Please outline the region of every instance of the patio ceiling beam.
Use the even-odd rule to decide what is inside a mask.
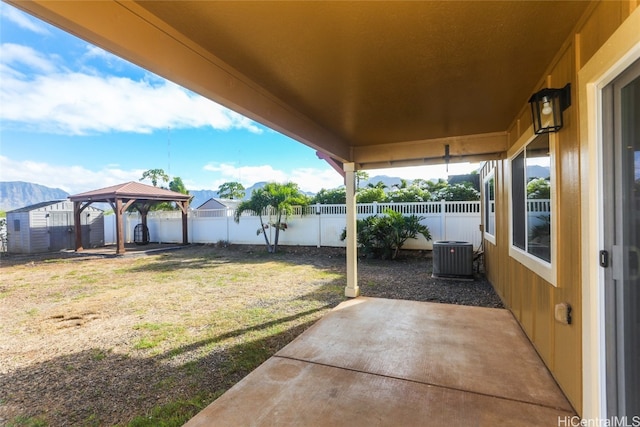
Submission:
[[[354,162],[358,165],[358,169],[369,169],[410,166],[415,166],[462,162],[475,162],[503,158],[508,148],[508,132],[496,132],[492,133],[402,142],[352,148]]]
[[[8,0],[8,3],[131,62],[195,92],[228,108],[341,161],[350,161],[349,144],[265,89],[131,0],[113,1],[93,1],[77,2],[37,0],[31,1]]]

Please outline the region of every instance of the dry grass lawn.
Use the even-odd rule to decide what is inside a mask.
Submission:
[[[269,256],[262,247],[219,248],[212,246],[192,246],[183,249],[155,254],[106,258],[72,256],[38,260],[3,258],[0,273],[0,425],[56,426],[69,425],[180,425],[344,299],[344,250],[322,251],[311,248],[292,250]]]
[[[278,254],[268,254],[263,246],[234,246],[227,248],[195,245],[167,252],[106,258],[69,253],[34,257],[2,257],[0,268],[0,425],[16,426],[115,425],[144,426],[179,426],[323,316],[326,312],[344,300],[345,272],[345,249],[336,248],[283,247]],[[362,294],[367,296],[497,307],[503,306],[487,280],[459,281],[432,279],[429,253],[407,251],[398,261],[360,260],[358,272]]]

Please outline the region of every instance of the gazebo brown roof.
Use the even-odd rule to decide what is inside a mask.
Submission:
[[[69,199],[74,202],[74,216],[76,225],[80,223],[80,213],[91,204],[97,202],[105,202],[110,204],[116,216],[116,226],[117,254],[125,253],[122,219],[122,215],[127,208],[133,206],[142,214],[142,223],[146,229],[147,214],[151,206],[157,202],[174,202],[181,208],[182,216],[183,244],[188,244],[187,213],[191,196],[169,190],[132,181],[125,183],[70,196]],[[76,227],[75,231],[76,235],[75,250],[79,251],[83,250],[82,244],[81,227]]]

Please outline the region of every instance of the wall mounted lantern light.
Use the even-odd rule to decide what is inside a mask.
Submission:
[[[563,117],[562,112],[571,105],[571,85],[567,84],[564,88],[557,89],[549,88],[543,89],[532,95],[528,102],[530,103],[535,134],[540,134],[559,131],[563,126]]]

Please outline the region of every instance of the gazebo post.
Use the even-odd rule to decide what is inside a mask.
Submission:
[[[143,225],[143,243],[149,243],[149,236],[147,232],[148,228],[147,222],[148,218],[148,213],[151,207],[151,203],[147,202],[142,204],[142,207],[138,209],[141,215],[141,222]]]
[[[74,222],[75,244],[75,252],[83,251],[82,240],[82,236],[81,213],[81,202],[74,201]]]
[[[124,254],[125,252],[124,242],[123,223],[123,211],[122,207],[123,207],[121,198],[116,198],[115,200],[116,210],[115,208],[116,220],[116,241],[117,245],[116,254]]]
[[[184,201],[179,203],[182,211],[182,227],[183,241],[183,245],[187,245],[189,244],[188,235],[188,211],[189,201]]]

